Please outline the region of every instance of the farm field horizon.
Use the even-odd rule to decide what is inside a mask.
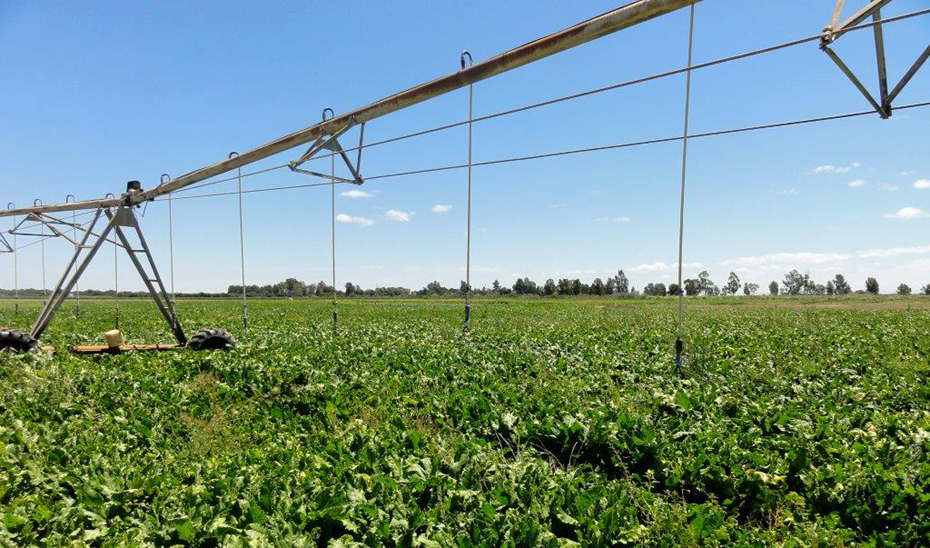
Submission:
[[[0,218],[0,548],[930,548],[930,204],[929,2],[877,0],[756,2],[681,0],[489,2],[278,2],[54,3],[14,0],[0,5],[0,40],[5,60],[3,167]]]
[[[99,344],[114,322],[113,300],[83,300],[80,317],[69,299],[42,339],[60,351],[0,355],[0,546],[746,546],[922,546],[930,539],[930,334],[930,299],[917,296],[686,299],[685,364],[678,374],[673,364],[677,300],[475,298],[471,333],[461,333],[461,299],[342,299],[339,334],[332,335],[331,304],[326,299],[249,300],[249,335],[242,333],[241,301],[213,299],[177,301],[180,320],[189,333],[212,325],[229,330],[240,342],[232,352],[172,352],[82,356],[63,351],[71,344]],[[170,342],[171,334],[149,300],[122,299],[120,326],[129,343]],[[0,302],[0,326],[27,330],[42,303],[5,300]]]

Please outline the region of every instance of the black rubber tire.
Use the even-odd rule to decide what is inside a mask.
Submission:
[[[207,328],[199,331],[190,338],[186,346],[194,351],[211,350],[228,350],[236,347],[237,343],[234,337],[226,331],[218,328]]]
[[[29,352],[38,348],[38,340],[34,339],[30,334],[12,330],[0,330],[0,351],[9,350],[16,352]]]

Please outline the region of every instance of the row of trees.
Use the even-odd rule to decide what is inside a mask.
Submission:
[[[781,286],[782,294],[795,295],[803,294],[810,295],[846,295],[852,293],[852,289],[842,274],[836,274],[834,278],[823,284],[817,283],[811,279],[810,274],[801,274],[795,269],[786,274]],[[876,278],[868,277],[865,281],[865,291],[859,291],[856,293],[863,293],[880,294],[880,285]],[[897,288],[896,293],[900,295],[912,295],[912,290],[906,283],[900,283]],[[772,281],[769,285],[769,291],[771,295],[779,295],[779,288],[778,282]],[[930,283],[921,288],[921,293],[930,295]]]
[[[726,283],[720,286],[712,281],[707,271],[703,271],[696,278],[684,280],[681,288],[675,283],[648,283],[640,290],[633,286],[621,269],[616,275],[605,279],[597,278],[587,284],[576,278],[549,279],[540,285],[527,277],[517,279],[515,283],[508,287],[495,280],[491,287],[472,288],[471,294],[482,296],[515,295],[564,296],[591,295],[595,296],[616,295],[622,297],[641,295],[659,297],[680,295],[683,291],[686,296],[727,296],[741,294],[751,297],[759,292],[760,285],[750,282],[743,282],[735,272],[730,273]],[[769,295],[847,295],[854,292],[845,277],[840,273],[824,284],[815,282],[810,275],[793,270],[785,274],[781,283],[773,280],[768,285]],[[403,287],[381,287],[366,289],[350,282],[336,293],[341,296],[389,297],[417,296],[462,296],[469,288],[463,280],[457,288],[446,288],[437,280],[416,291]],[[293,277],[276,284],[246,286],[246,296],[251,297],[332,297],[334,287],[323,281],[308,284]],[[242,285],[230,285],[226,293],[177,293],[183,297],[214,297],[237,296],[242,294]],[[18,296],[26,298],[44,298],[48,293],[42,289],[26,288],[18,290]],[[879,294],[879,283],[873,276],[865,279],[865,290],[856,293]],[[82,290],[81,295],[89,297],[115,297],[114,291]],[[144,291],[120,291],[120,297],[145,297],[149,294]],[[913,291],[907,284],[901,283],[896,292],[901,295],[910,295]],[[13,297],[16,293],[9,289],[0,289],[0,298]],[[930,283],[920,288],[920,293],[930,296]]]
[[[276,284],[268,285],[246,285],[246,296],[251,297],[320,297],[333,296],[334,287],[323,281],[308,284],[294,278],[289,278]],[[337,291],[339,295],[348,296],[393,297],[409,296],[413,293],[410,289],[402,287],[381,287],[365,290],[355,283],[347,282],[344,290]],[[242,295],[242,289],[241,285],[229,285],[227,295]]]
[[[639,290],[631,284],[623,270],[619,270],[616,275],[605,279],[597,278],[587,284],[576,278],[548,279],[541,285],[527,277],[517,279],[515,283],[508,288],[495,279],[491,287],[471,288],[472,295],[529,295],[550,296],[607,295],[630,296],[641,295],[658,297],[679,295],[683,292],[686,296],[729,296],[741,294],[748,296],[756,295],[760,289],[759,284],[742,281],[735,272],[730,272],[726,283],[720,286],[713,282],[707,271],[703,271],[695,278],[684,280],[681,287],[676,283],[649,283]],[[768,287],[770,295],[846,295],[854,292],[842,273],[823,284],[815,282],[808,273],[802,274],[795,269],[785,274],[781,284],[773,280]],[[338,295],[387,297],[400,296],[451,296],[462,295],[470,289],[463,280],[457,288],[446,288],[437,280],[416,291],[401,287],[380,287],[373,289],[364,289],[351,282],[345,284],[345,289],[338,291]],[[261,286],[254,285],[246,286],[246,295],[257,297],[323,297],[333,295],[333,287],[322,281],[316,284],[307,284],[292,277],[278,284]],[[866,291],[858,293],[879,293],[879,284],[875,278],[869,277],[865,283]],[[233,285],[228,288],[228,295],[241,295],[243,286]],[[911,288],[903,283],[898,286],[898,294],[907,295],[912,293]],[[930,283],[921,288],[921,293],[930,295]]]

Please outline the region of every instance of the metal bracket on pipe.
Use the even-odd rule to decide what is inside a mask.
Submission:
[[[911,66],[890,93],[888,89],[884,43],[881,19],[881,8],[892,0],[872,0],[843,22],[838,24],[846,0],[837,0],[831,22],[822,30],[820,47],[854,85],[883,119],[889,118],[892,113],[892,104],[894,100],[930,55],[930,44]],[[829,46],[853,27],[859,24],[870,16],[874,23],[873,27],[879,88],[879,100],[875,98],[846,64]]]
[[[362,185],[364,180],[360,173],[360,166],[363,143],[365,123],[360,124],[359,142],[356,161],[354,165],[337,139],[357,124],[353,118],[347,125],[330,135],[328,134],[320,136],[299,159],[288,163],[288,167],[294,172],[322,178],[336,182]],[[323,150],[328,150],[335,155],[339,155],[352,175],[352,179],[335,176],[301,168],[300,166]],[[324,122],[326,121],[324,110]]]
[[[11,234],[19,236],[53,238],[62,237],[73,245],[79,245],[80,234],[89,231],[83,225],[55,217],[47,213],[30,213],[17,223],[15,227],[7,232]],[[26,229],[37,226],[35,224],[25,227],[23,225],[28,222],[39,223],[48,228],[52,232],[44,234],[25,231]],[[76,239],[67,233],[66,230],[71,230],[76,231]],[[119,247],[123,247],[122,244],[110,238],[109,243],[114,243]],[[91,231],[90,236],[96,237],[99,235]]]
[[[62,237],[73,244],[77,243],[59,228],[59,226],[65,227],[70,230],[76,228],[81,229],[78,225],[41,213],[29,213],[8,233],[22,236],[43,237],[47,238],[54,237]],[[36,226],[35,224],[28,227],[22,226],[28,222],[32,222],[44,225],[53,233],[47,234],[28,232],[23,230]]]

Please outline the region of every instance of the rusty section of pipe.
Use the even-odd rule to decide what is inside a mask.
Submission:
[[[395,94],[345,114],[290,134],[244,153],[240,156],[222,161],[176,178],[169,182],[131,197],[134,203],[152,199],[313,141],[323,135],[332,134],[348,126],[365,122],[378,118],[511,70],[693,4],[701,0],[637,0],[563,30],[525,44],[457,72]],[[41,210],[46,212],[85,209],[118,205],[122,200],[93,200],[67,204],[44,206]],[[0,217],[35,212],[38,208],[22,208],[17,210],[0,211]]]

